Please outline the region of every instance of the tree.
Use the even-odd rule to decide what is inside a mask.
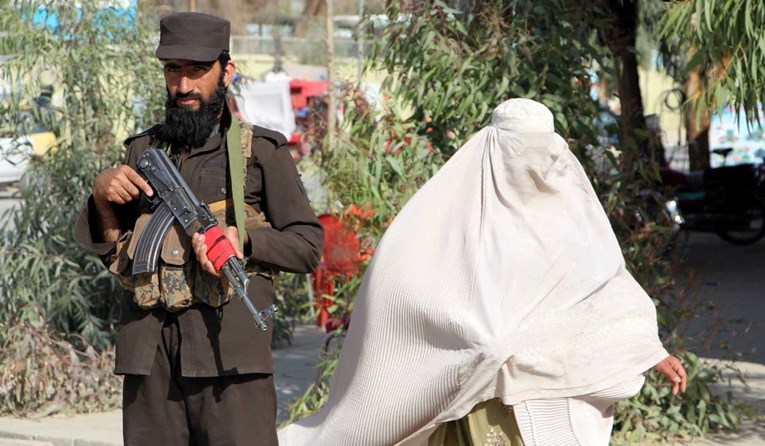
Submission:
[[[119,407],[121,383],[112,373],[113,353],[112,345],[117,318],[119,290],[97,256],[84,252],[73,240],[72,231],[79,209],[84,205],[96,173],[121,161],[123,138],[157,121],[163,98],[162,74],[151,50],[158,23],[143,2],[139,8],[112,7],[100,0],[80,0],[75,4],[38,0],[0,2],[0,82],[7,86],[0,108],[0,122],[14,129],[25,112],[32,112],[37,125],[53,132],[57,138],[57,149],[31,161],[31,185],[22,191],[18,210],[0,221],[0,304],[0,387],[4,388],[0,413],[20,415],[32,412],[39,416],[70,410],[89,412]],[[52,89],[52,107],[37,106],[35,98]]]
[[[724,0],[684,0],[669,2],[668,11],[662,18],[659,29],[661,38],[672,44],[675,51],[682,51],[689,56],[675,65],[679,78],[689,77],[688,99],[690,128],[692,133],[698,126],[698,138],[703,138],[693,159],[695,167],[708,166],[708,146],[704,145],[708,136],[704,131],[708,126],[710,112],[729,106],[741,114],[740,118],[753,122],[758,121],[765,91],[765,41],[762,37],[762,28],[765,23],[765,3],[754,1]]]
[[[0,122],[17,123],[23,109],[37,110],[38,123],[58,136],[57,150],[32,162],[32,184],[22,192],[20,209],[3,223],[0,233],[0,257],[5,262],[0,277],[0,292],[4,308],[0,321],[14,321],[43,315],[55,332],[74,337],[80,336],[99,347],[110,346],[116,319],[118,291],[96,256],[84,253],[74,242],[71,231],[79,210],[87,197],[96,173],[117,163],[123,152],[120,140],[156,121],[163,97],[161,72],[150,50],[157,23],[141,9],[124,9],[103,6],[101,0],[82,0],[73,8],[60,3],[32,0],[3,3],[0,15],[0,30],[14,30],[0,36],[0,54],[6,55],[7,61],[2,65],[4,79],[11,85],[19,86],[0,108]],[[31,106],[46,84],[54,90],[53,100],[55,107],[43,110]]]

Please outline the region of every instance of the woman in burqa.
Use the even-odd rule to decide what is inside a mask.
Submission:
[[[685,388],[686,375],[680,362],[666,352],[659,339],[654,303],[626,270],[621,250],[602,207],[582,167],[553,127],[553,115],[543,104],[527,99],[510,99],[494,109],[491,124],[474,135],[406,205],[383,236],[364,278],[326,404],[317,415],[301,420],[278,432],[281,446],[311,445],[360,446],[471,444],[482,445],[608,445],[611,431],[613,403],[637,394],[643,383],[643,373],[653,367],[668,377],[675,393]]]

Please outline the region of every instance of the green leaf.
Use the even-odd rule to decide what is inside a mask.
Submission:
[[[707,29],[712,30],[713,28],[712,21],[714,5],[714,0],[707,0],[703,2],[704,4],[705,12],[704,16],[706,21]]]

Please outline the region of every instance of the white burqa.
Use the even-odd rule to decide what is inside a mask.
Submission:
[[[554,132],[552,113],[543,105],[527,99],[511,99],[494,109],[491,125],[476,133],[404,207],[381,240],[362,284],[326,406],[316,415],[296,422],[279,432],[280,445],[422,445],[438,424],[463,417],[478,403],[497,397],[509,406],[530,400],[585,395],[631,381],[668,355],[659,341],[654,304],[626,270],[621,251],[608,220],[582,168],[562,138]]]

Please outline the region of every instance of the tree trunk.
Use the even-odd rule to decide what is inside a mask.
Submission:
[[[615,68],[616,85],[621,107],[620,127],[622,151],[622,168],[626,171],[631,171],[637,158],[663,158],[663,153],[653,153],[648,143],[647,130],[642,101],[638,70],[638,62],[635,50],[636,36],[638,21],[638,9],[637,0],[608,0],[607,4],[608,8],[607,17],[611,26],[606,26],[599,30],[604,41],[611,51]]]
[[[295,32],[296,37],[304,38],[307,35],[314,17],[321,16],[326,14],[326,4],[325,0],[305,0],[305,5],[300,20],[297,25]]]
[[[326,0],[326,29],[327,37],[326,41],[327,49],[327,65],[328,95],[327,130],[327,148],[330,152],[335,149],[335,138],[337,119],[337,104],[334,73],[334,43],[332,37],[334,33],[333,12],[333,0]]]
[[[697,66],[693,71],[688,74],[685,87],[686,97],[691,100],[685,111],[686,138],[688,147],[689,165],[690,170],[703,170],[709,167],[710,160],[709,149],[709,130],[711,123],[711,116],[701,97],[702,93],[702,84],[701,67]],[[689,52],[689,60],[695,51],[692,48]],[[697,107],[703,108],[697,112]]]

